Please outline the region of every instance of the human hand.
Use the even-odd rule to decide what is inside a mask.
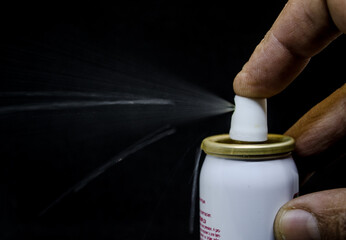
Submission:
[[[295,79],[308,63],[310,59],[341,34],[346,32],[346,1],[342,0],[290,0],[285,7],[272,27],[261,42],[256,48],[249,60],[234,80],[234,90],[237,95],[258,98],[267,98],[279,93],[284,89]],[[334,189],[305,195],[290,201],[281,208],[277,215],[274,226],[276,239],[346,239],[346,189]],[[302,159],[317,155],[339,142],[345,140],[346,130],[346,84],[313,108],[284,134],[294,137],[296,141],[296,147],[295,154]]]

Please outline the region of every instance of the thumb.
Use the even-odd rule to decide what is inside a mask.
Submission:
[[[302,196],[292,200],[285,204],[279,211],[276,217],[274,225],[275,236],[277,240],[297,240],[320,239],[330,239],[339,240],[346,239],[346,188],[342,188],[318,192]]]

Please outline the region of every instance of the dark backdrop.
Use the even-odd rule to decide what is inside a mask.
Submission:
[[[160,127],[164,124],[158,121],[143,128],[135,128],[136,122],[119,120],[119,110],[115,113],[106,108],[86,108],[69,110],[12,112],[0,114],[0,154],[1,158],[0,177],[0,233],[1,239],[198,239],[198,208],[195,215],[194,232],[189,232],[192,181],[196,149],[204,137],[215,134],[228,132],[230,114],[185,122],[173,123],[176,133],[133,154],[117,165],[109,169],[79,191],[70,193],[41,215],[42,211],[63,193],[93,170],[142,137]],[[286,1],[209,2],[205,4],[186,1],[180,4],[163,1],[116,1],[110,5],[101,3],[25,5],[19,4],[3,7],[1,15],[1,55],[0,74],[1,108],[18,103],[25,104],[28,98],[8,96],[7,92],[48,92],[52,91],[111,92],[118,84],[116,79],[107,79],[104,68],[137,78],[154,79],[164,85],[167,78],[173,78],[198,86],[228,101],[233,102],[232,80],[275,19]],[[269,132],[282,133],[310,108],[330,94],[345,81],[344,71],[345,37],[341,36],[327,49],[314,58],[299,78],[282,93],[268,101]],[[343,171],[335,164],[321,172],[303,189],[302,193],[344,186]],[[140,86],[128,86],[130,91],[136,92]],[[43,98],[33,99],[40,102]],[[93,82],[87,76],[93,76]],[[43,101],[53,100],[48,97]]]

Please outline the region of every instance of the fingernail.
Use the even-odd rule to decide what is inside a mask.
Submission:
[[[320,239],[320,235],[316,219],[312,214],[303,210],[298,209],[294,210],[289,210],[284,213],[281,218],[279,224],[280,233],[283,239],[288,240],[316,240]]]

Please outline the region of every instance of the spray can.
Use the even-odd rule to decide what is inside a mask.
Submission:
[[[294,148],[294,139],[285,135],[268,134],[267,141],[253,143],[231,140],[228,134],[208,137],[204,139],[201,146],[206,155],[200,174],[200,240],[274,240],[273,225],[276,214],[282,205],[294,197],[298,190],[298,172],[290,153]]]

